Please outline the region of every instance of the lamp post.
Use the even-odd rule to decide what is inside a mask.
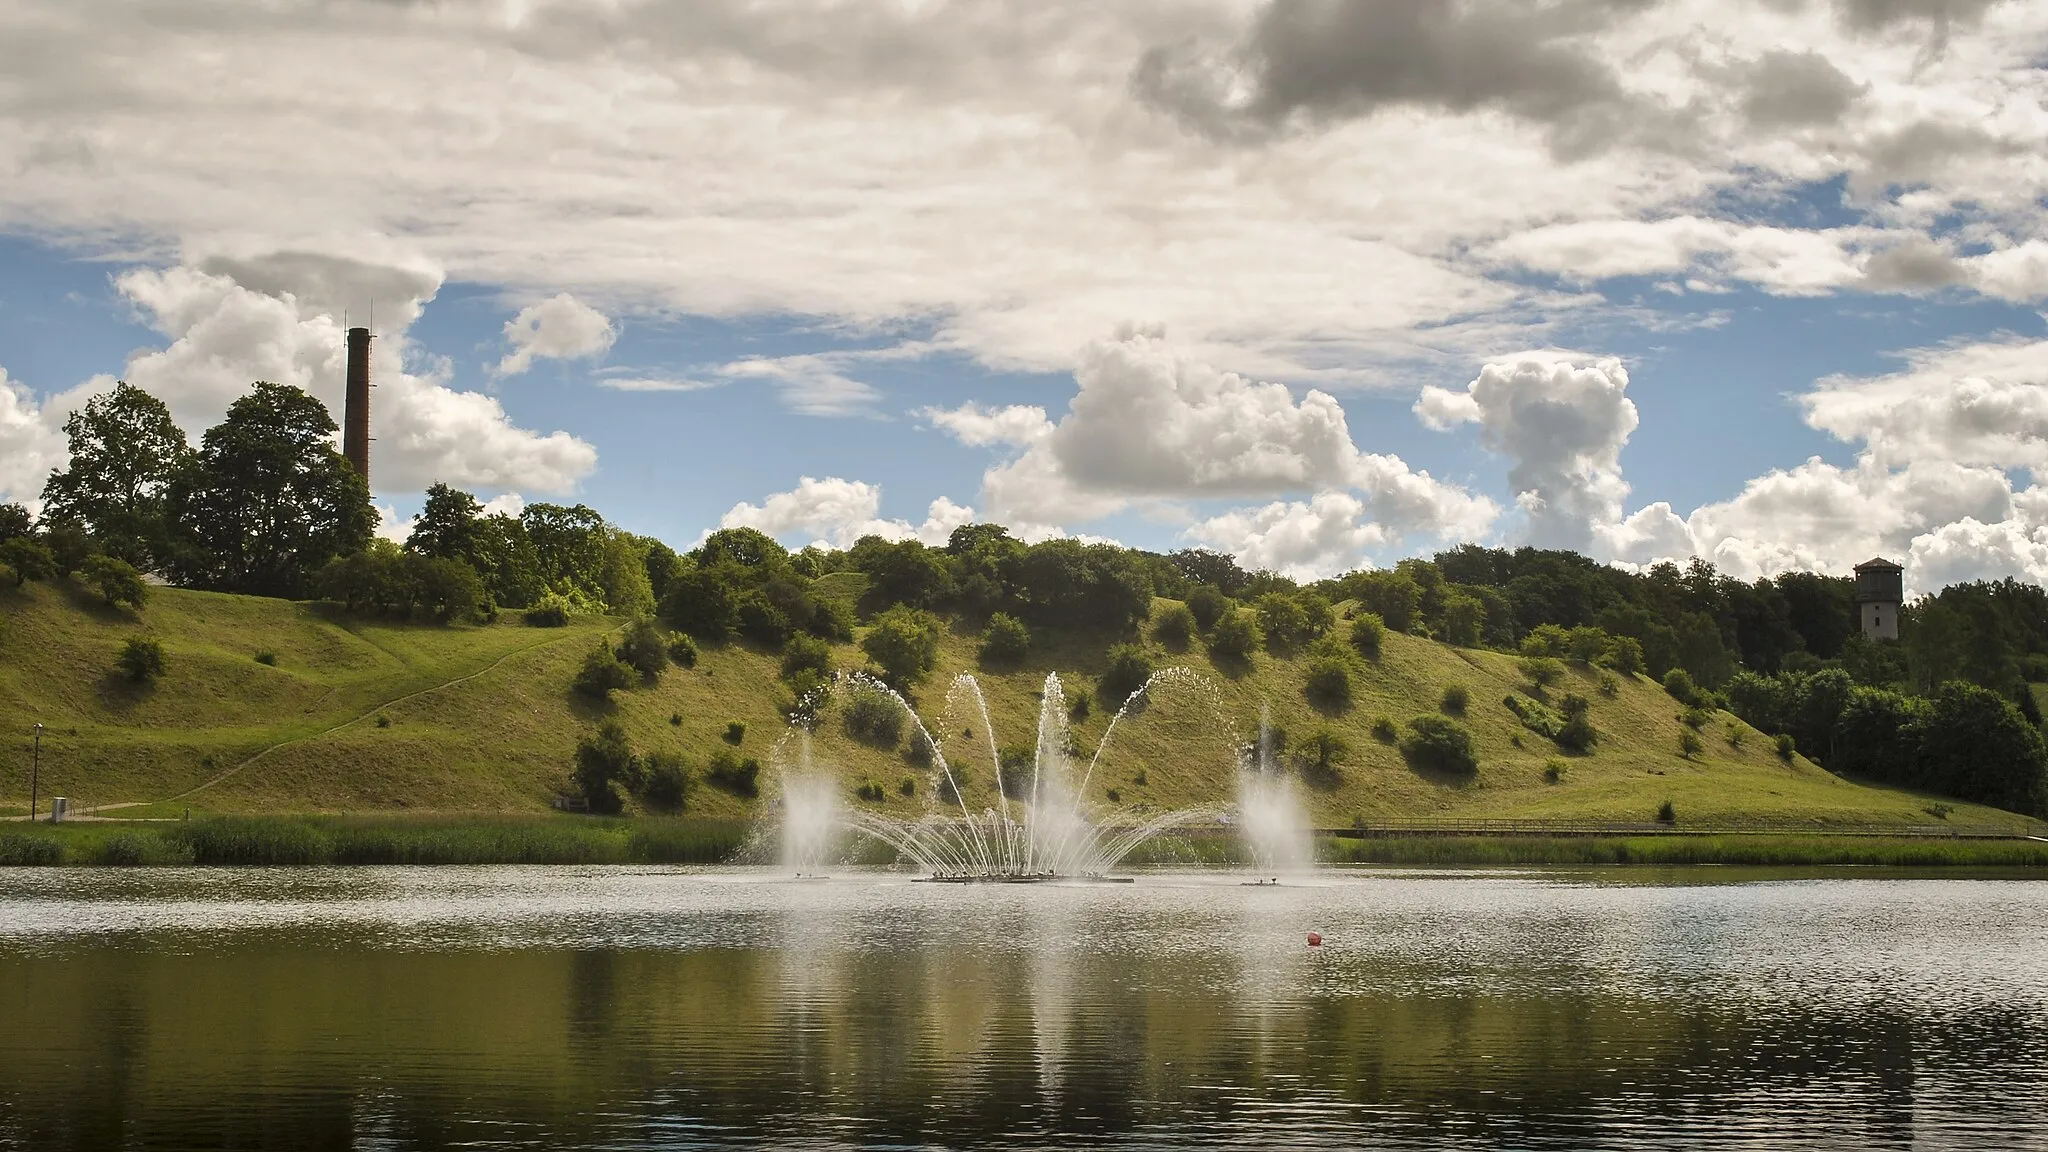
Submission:
[[[34,751],[32,757],[31,803],[29,818],[30,823],[35,822],[37,807],[37,788],[39,780],[39,764],[40,738],[44,728],[43,723],[36,723],[34,727]]]

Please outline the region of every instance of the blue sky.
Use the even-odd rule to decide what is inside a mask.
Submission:
[[[1572,547],[1624,565],[1702,556],[1743,577],[1896,554],[1923,586],[1982,576],[2048,577],[2048,500],[2031,483],[2048,450],[2048,161],[2037,144],[2048,124],[2048,15],[2022,2],[1653,3],[1580,13],[1481,2],[1421,24],[1376,1],[1242,0],[1063,12],[978,0],[907,6],[481,4],[265,12],[222,28],[208,4],[146,14],[84,2],[24,4],[1,16],[0,55],[31,80],[0,109],[0,430],[0,496],[31,500],[62,455],[62,415],[117,376],[159,393],[196,433],[259,374],[338,399],[340,327],[377,301],[377,500],[400,527],[434,477],[507,501],[582,500],[626,527],[685,546],[723,522],[843,545],[865,530],[938,539],[967,516],[1163,549],[1199,544],[1306,577],[1465,541]],[[1474,44],[1496,54],[1480,75],[1460,70]]]

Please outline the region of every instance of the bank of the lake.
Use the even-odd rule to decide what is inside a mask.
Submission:
[[[434,815],[302,815],[298,816],[220,816],[184,820],[92,821],[0,827],[0,866],[220,866],[769,863],[757,825],[738,820]],[[1330,864],[1501,865],[1872,865],[1922,867],[2048,867],[2048,841],[2022,838],[1862,835],[1802,832],[1694,833],[1676,830],[1652,834],[1581,835],[1519,834],[1320,836],[1316,856]],[[1132,866],[1239,864],[1245,856],[1234,834],[1201,833],[1151,840],[1125,861]],[[887,865],[890,855],[878,845],[855,846],[844,860],[852,864]]]

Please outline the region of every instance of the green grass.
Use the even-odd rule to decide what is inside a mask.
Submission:
[[[779,654],[742,644],[704,648],[699,664],[594,706],[567,687],[583,654],[620,620],[580,618],[563,630],[515,624],[452,628],[341,618],[316,605],[159,588],[141,614],[107,609],[81,587],[59,582],[0,589],[0,796],[21,812],[27,798],[31,723],[45,723],[40,792],[127,816],[207,818],[252,813],[543,815],[564,788],[576,739],[602,718],[617,718],[638,750],[676,752],[701,773],[732,720],[747,725],[738,753],[764,763],[762,798],[747,801],[700,783],[687,798],[691,819],[751,821],[774,802],[779,767],[801,756],[778,711],[790,696],[778,678]],[[1253,739],[1262,710],[1296,739],[1327,723],[1351,748],[1335,775],[1302,792],[1317,827],[1409,819],[1647,821],[1669,799],[1684,826],[1767,825],[1804,831],[1918,825],[2039,833],[2042,823],[1951,800],[1944,820],[1929,812],[1937,798],[1842,780],[1801,759],[1779,761],[1767,739],[1721,714],[1705,730],[1706,753],[1693,761],[1678,756],[1679,706],[1646,678],[1626,678],[1613,698],[1600,695],[1594,670],[1576,667],[1547,696],[1585,695],[1601,739],[1590,756],[1569,756],[1519,723],[1500,701],[1523,686],[1513,658],[1389,633],[1381,659],[1361,665],[1350,709],[1325,715],[1303,698],[1306,654],[1257,653],[1247,667],[1215,667],[1198,639],[1183,652],[1161,647],[1147,632],[1141,641],[1159,667],[1186,666],[1200,679],[1164,687],[1119,726],[1086,785],[1089,806],[1133,815],[1234,800],[1239,748]],[[978,669],[976,634],[958,623],[943,636],[936,672],[913,694],[976,809],[998,804],[988,728],[1001,748],[1032,746],[1047,672],[1093,698],[1114,637],[1041,629],[1020,668]],[[813,761],[838,773],[847,804],[909,817],[925,812],[934,789],[908,758],[908,739],[882,750],[850,739],[829,713],[811,739]],[[1436,711],[1446,684],[1465,684],[1481,769],[1465,780],[1417,772],[1369,731],[1377,716],[1396,722]],[[133,687],[111,673],[122,640],[140,632],[160,639],[168,672],[150,687]],[[1098,698],[1073,733],[1084,767],[1112,718]],[[980,677],[990,719],[948,686],[961,671]],[[831,596],[857,600],[864,581],[844,574],[824,581]],[[852,644],[834,647],[839,669],[859,669],[864,659]],[[1569,767],[1558,782],[1545,781],[1545,763],[1562,757]],[[854,797],[865,782],[881,784],[879,801]]]
[[[1358,840],[1325,838],[1318,843],[1318,857],[1328,863],[1470,866],[1477,865],[1721,865],[1778,866],[1854,865],[1912,867],[2048,867],[2048,842],[2004,839],[1949,839],[1761,834],[1757,835],[1675,835],[1624,837],[1393,837]]]

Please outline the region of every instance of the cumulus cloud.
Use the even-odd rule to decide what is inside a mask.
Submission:
[[[42,487],[50,472],[68,462],[68,450],[61,429],[63,415],[52,410],[53,406],[39,405],[28,387],[10,379],[4,367],[0,367],[0,501],[26,504],[32,512],[40,511]]]
[[[1764,129],[1834,123],[1842,118],[1864,87],[1854,82],[1826,57],[1815,51],[1793,52],[1780,49],[1764,53],[1744,70],[1748,90],[1743,98],[1742,111],[1750,125]]]
[[[1395,536],[1482,532],[1497,510],[1489,501],[1411,469],[1395,456],[1362,453],[1352,439],[1342,407],[1327,393],[1310,389],[1298,401],[1285,385],[1255,381],[1179,355],[1163,340],[1141,334],[1094,342],[1081,352],[1075,376],[1077,390],[1066,414],[1054,423],[1037,407],[925,409],[924,417],[971,446],[1003,445],[1022,450],[984,474],[983,500],[996,518],[1048,524],[1090,520],[1134,505],[1200,498],[1258,498],[1297,493],[1352,491],[1370,516]]]
[[[2048,472],[2048,341],[2006,341],[1968,344],[1910,352],[1906,370],[1871,378],[1829,377],[1799,399],[1809,424],[1846,441],[1863,443],[1874,457],[1888,463],[1936,460],[2010,468],[2023,467]]]
[[[846,549],[863,536],[874,535],[892,540],[917,539],[931,546],[946,543],[954,529],[974,521],[974,510],[943,497],[931,501],[923,524],[879,517],[882,491],[878,485],[834,477],[819,479],[805,476],[795,489],[770,495],[759,505],[742,502],[721,517],[720,528],[750,527],[779,538],[803,537],[798,543],[822,542],[834,548]]]
[[[565,292],[524,308],[504,326],[504,336],[513,349],[496,365],[498,375],[516,375],[528,371],[536,358],[565,360],[593,357],[609,351],[617,337],[617,331],[608,317]]]
[[[1629,376],[1618,360],[1606,359],[1581,367],[1567,360],[1530,356],[1488,364],[1463,391],[1426,387],[1414,408],[1426,425],[1442,430],[1467,422],[1480,425],[1482,444],[1511,461],[1509,480],[1518,507],[1527,515],[1529,541],[1539,546],[1593,551],[1598,526],[1618,522],[1629,488],[1622,478],[1618,455],[1639,422],[1636,406],[1625,395]]]
[[[346,262],[258,261],[243,262],[270,291],[252,289],[227,274],[227,263],[213,273],[188,265],[130,271],[117,278],[117,288],[169,343],[130,356],[124,378],[160,397],[194,439],[257,379],[303,387],[340,414],[345,360],[342,319],[330,310],[333,301],[361,288],[335,279],[350,268]],[[416,491],[437,480],[471,486],[567,492],[596,466],[595,448],[565,432],[542,434],[515,426],[495,397],[451,388],[445,362],[418,373],[408,371],[405,355],[410,345],[402,329],[385,329],[372,347],[373,482],[379,491]],[[425,299],[386,298],[386,316],[415,315]],[[304,303],[289,279],[294,270],[317,270]],[[415,277],[409,282],[430,296],[438,277]],[[379,271],[379,286],[385,290],[400,277]]]
[[[1250,570],[1271,569],[1298,580],[1313,580],[1369,566],[1368,551],[1391,542],[1386,527],[1369,520],[1367,504],[1346,492],[1324,492],[1306,501],[1275,502],[1261,507],[1237,509],[1192,525],[1182,535],[1191,543],[1229,553]]]

